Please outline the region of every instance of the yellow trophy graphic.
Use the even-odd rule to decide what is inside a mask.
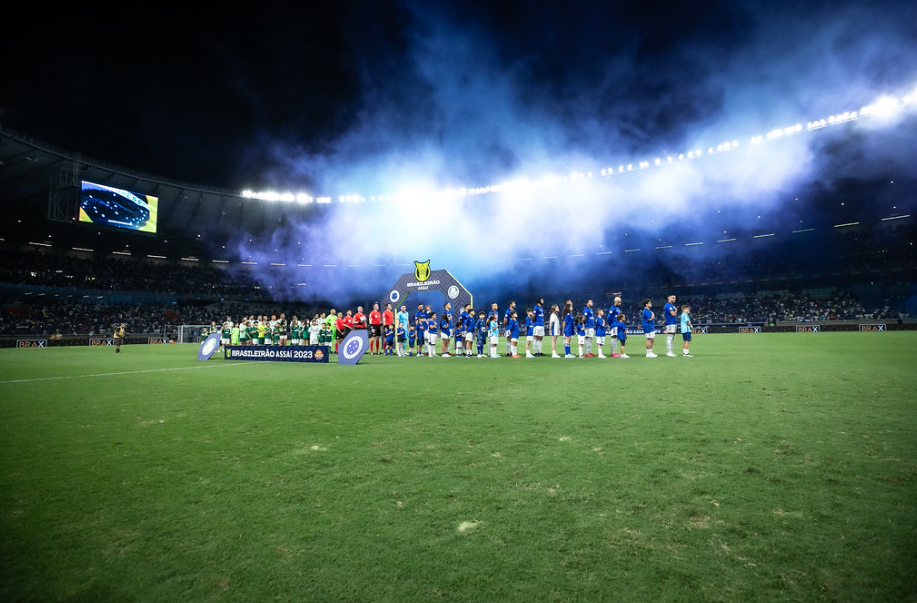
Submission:
[[[415,267],[414,275],[418,282],[424,282],[430,277],[431,271],[429,266],[430,260],[424,262],[420,262],[414,261]]]

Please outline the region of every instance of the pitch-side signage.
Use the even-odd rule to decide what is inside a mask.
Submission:
[[[224,346],[224,358],[228,360],[247,360],[328,363],[328,346],[272,346],[261,345],[257,346]]]

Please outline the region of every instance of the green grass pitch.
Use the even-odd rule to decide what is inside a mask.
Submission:
[[[911,332],[696,336],[691,348],[696,358],[643,358],[639,337],[630,339],[631,359],[469,359],[365,357],[357,367],[196,359],[197,346],[125,346],[117,356],[112,348],[61,348],[0,351],[0,597],[4,601],[363,601],[420,602],[437,601],[916,601],[917,581],[917,333]]]

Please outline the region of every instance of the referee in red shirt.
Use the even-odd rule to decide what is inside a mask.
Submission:
[[[377,353],[381,353],[382,319],[382,315],[379,311],[379,303],[373,303],[373,308],[369,315],[369,324],[371,332],[370,347],[370,354],[373,355]]]

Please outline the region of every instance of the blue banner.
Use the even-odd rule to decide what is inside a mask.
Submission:
[[[354,365],[358,363],[368,348],[368,335],[366,329],[358,329],[351,331],[339,345],[338,350],[338,363],[342,365]]]
[[[198,360],[204,361],[208,360],[219,347],[221,342],[219,332],[215,332],[206,338],[200,345],[198,356]]]
[[[328,346],[277,346],[260,345],[256,346],[224,346],[224,358],[228,360],[248,360],[323,363],[328,363],[329,355]]]

